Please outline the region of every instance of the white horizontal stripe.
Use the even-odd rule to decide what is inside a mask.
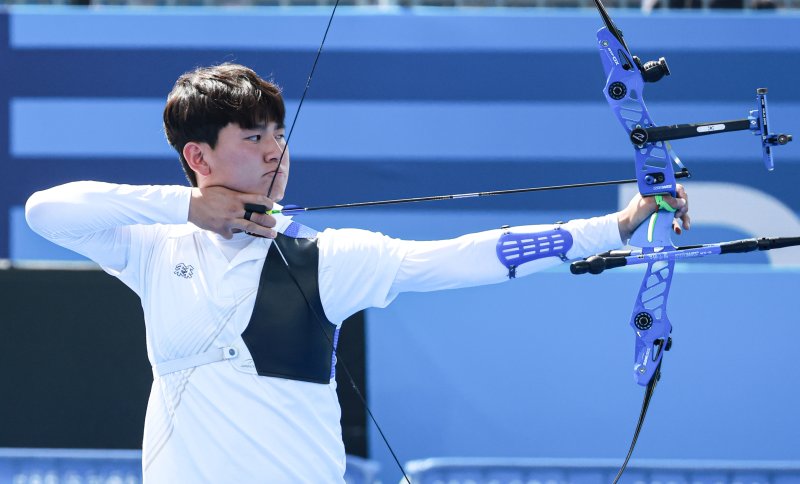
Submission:
[[[529,160],[533,158],[606,161],[610,158],[630,159],[632,145],[604,103],[548,103],[364,102],[306,101],[291,142],[293,157],[350,161],[380,159],[412,160],[433,158],[458,162],[480,162],[490,159]],[[161,124],[163,99],[104,99],[14,98],[11,102],[11,154],[18,157],[173,157],[174,153],[165,140]],[[759,140],[747,132],[730,133],[672,142],[676,152],[687,162],[724,158],[731,161],[760,162]],[[755,104],[745,100],[739,103],[692,104],[686,103],[651,103],[649,109],[660,125],[744,118]],[[796,114],[800,108],[797,103],[772,103],[770,107],[771,129],[784,132],[797,132]],[[775,149],[778,165],[784,160],[800,161],[800,142]],[[288,102],[287,122],[292,119],[297,102]]]
[[[108,7],[88,10],[58,9],[24,6],[10,7],[10,42],[13,48],[101,48],[278,49],[317,49],[331,11],[329,7],[192,8],[188,7],[132,9]],[[497,9],[353,8],[341,7],[337,12],[326,46],[327,50],[449,50],[492,51],[578,50],[595,51],[595,33],[603,24],[594,9]],[[723,15],[704,12],[700,15],[662,13],[644,19],[640,13],[613,11],[615,22],[623,30],[632,49],[678,49],[731,50],[774,49],[778,46],[795,50],[800,48],[800,17],[791,12],[771,13],[727,12]]]

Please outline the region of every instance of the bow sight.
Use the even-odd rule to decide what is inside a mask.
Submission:
[[[767,88],[758,88],[756,94],[756,109],[751,111],[746,119],[666,126],[652,126],[646,127],[638,126],[631,130],[630,137],[631,142],[639,148],[643,148],[648,143],[717,134],[734,131],[750,130],[753,134],[761,137],[762,155],[766,168],[770,171],[774,169],[774,163],[771,147],[786,144],[792,140],[792,134],[775,134],[768,131]]]

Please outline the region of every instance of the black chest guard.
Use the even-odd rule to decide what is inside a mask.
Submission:
[[[318,281],[319,252],[315,239],[293,238],[279,234],[269,249],[260,279],[256,301],[250,321],[242,337],[253,359],[257,373],[261,375],[324,384],[328,384],[332,376],[336,327],[325,316],[319,294]],[[293,271],[287,269],[284,257]]]

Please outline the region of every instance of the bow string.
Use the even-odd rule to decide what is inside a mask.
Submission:
[[[371,420],[375,426],[407,484],[412,484],[397,455],[369,406],[366,399],[354,379],[345,362],[336,351],[336,343],[326,331],[324,318],[312,309],[312,313],[317,322],[322,333],[331,347],[336,359],[336,363],[342,367],[353,389]],[[304,102],[311,86],[312,80],[333,22],[340,0],[336,0],[330,13],[322,39],[318,48],[304,88],[290,127],[266,196],[270,198],[274,184],[286,154]],[[307,297],[286,257],[281,254],[283,260],[290,276],[296,287],[308,302]],[[277,213],[280,211],[269,211],[263,206],[261,212],[266,213]],[[277,251],[281,251],[277,245],[273,244]]]

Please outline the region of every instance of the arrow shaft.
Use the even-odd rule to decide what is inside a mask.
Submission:
[[[636,183],[637,179],[623,179],[604,181],[561,185],[500,190],[465,193],[417,197],[361,202],[339,204],[309,207],[296,207],[288,208],[278,211],[270,211],[271,214],[279,213],[288,214],[313,211],[350,208],[401,204],[445,200],[464,199],[495,196],[525,193],[544,191],[549,191],[626,184]],[[689,177],[688,173],[678,172],[675,178],[682,178]]]

